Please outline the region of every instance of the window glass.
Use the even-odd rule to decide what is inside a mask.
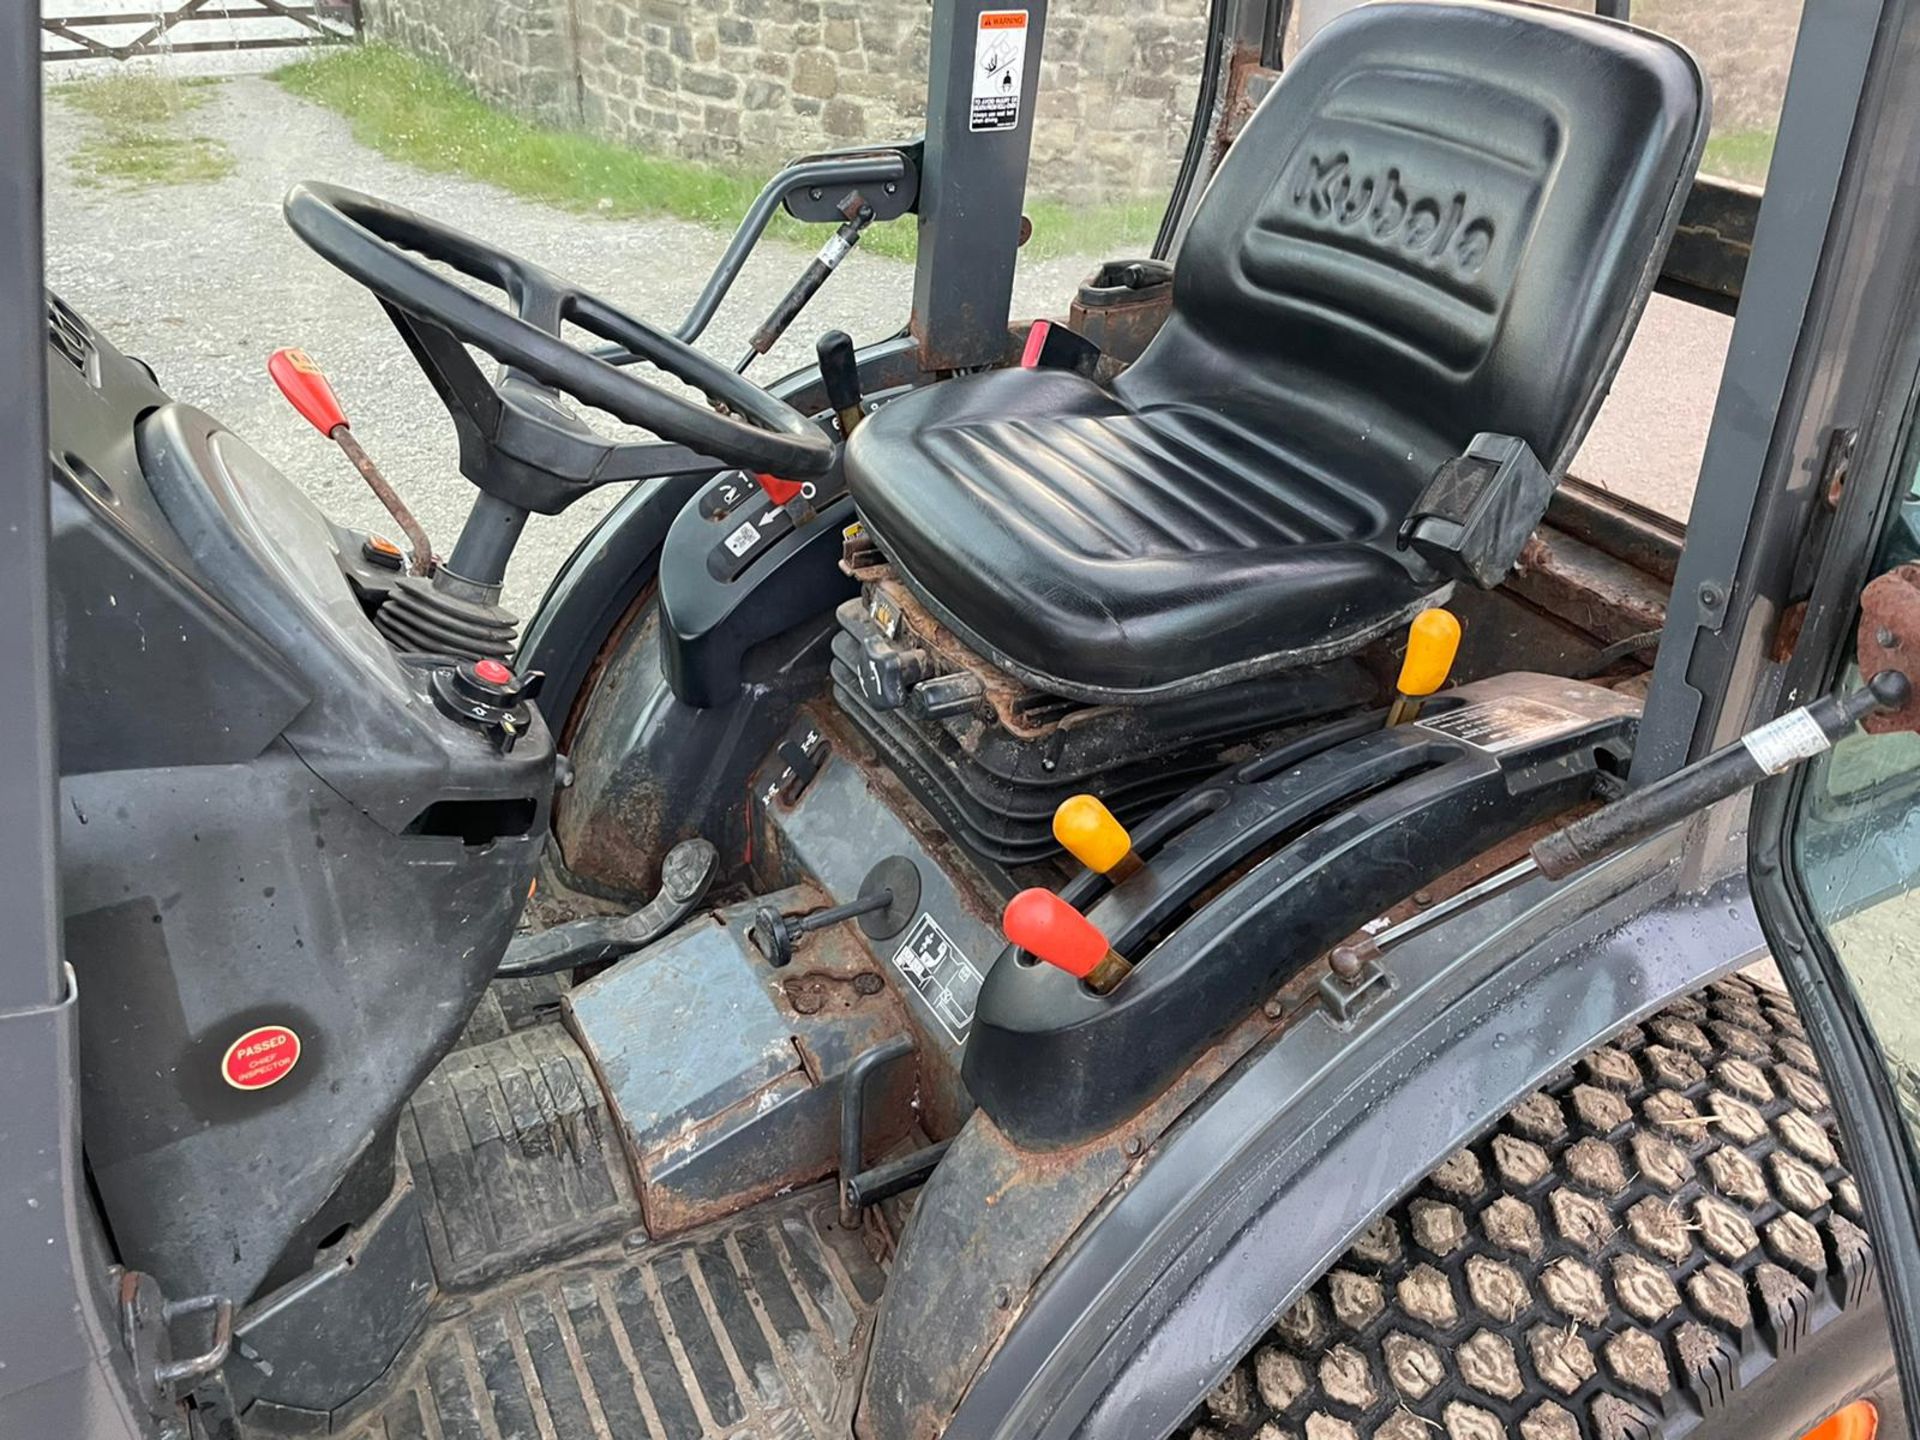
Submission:
[[[331,379],[362,442],[447,554],[476,492],[458,473],[455,435],[446,413],[371,295],[304,248],[280,219],[281,197],[298,180],[331,180],[416,209],[528,258],[643,318],[672,328],[685,316],[761,184],[787,160],[839,146],[912,139],[925,127],[930,6],[921,0],[320,0],[297,16],[236,17],[192,0],[41,0],[45,65],[48,282],[115,344],[150,363],[169,392],[214,414],[302,484],[335,519],[361,529],[392,530],[392,523],[336,449],[306,427],[268,382],[264,361],[277,346],[302,345]],[[1029,204],[1034,230],[1020,272],[1016,314],[1058,313],[1099,259],[1149,250],[1190,128],[1208,22],[1207,0],[1165,0],[1143,16],[1134,0],[1058,0],[1042,52]],[[835,327],[867,342],[899,333],[909,318],[916,236],[913,218],[872,229],[751,377],[768,381],[811,360],[815,338]],[[732,363],[833,231],[780,218],[699,344]],[[529,525],[509,571],[506,605],[527,617],[559,562],[619,495],[614,486]]]
[[[1848,972],[1890,1072],[1906,1120],[1920,1139],[1920,735],[1871,736],[1861,733],[1840,741],[1810,774],[1792,840],[1808,902]],[[1920,558],[1920,449],[1908,459],[1915,481],[1882,556],[1881,570]],[[1860,683],[1854,670],[1847,683]]]
[[[1632,21],[1667,35],[1688,47],[1701,63],[1713,90],[1713,125],[1702,167],[1704,173],[1757,186],[1765,184],[1804,0],[1632,0]]]
[[[1019,259],[1014,316],[1061,315],[1078,285],[1108,259],[1144,257],[1150,253],[1186,148],[1202,75],[1210,8],[1206,0],[1174,0],[1144,8],[1135,0],[1054,0],[1048,7],[1026,206],[1034,230]]]

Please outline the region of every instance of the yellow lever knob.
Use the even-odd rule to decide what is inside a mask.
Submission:
[[[1127,830],[1099,799],[1089,794],[1079,794],[1064,800],[1056,810],[1052,824],[1053,834],[1062,847],[1089,869],[1101,874],[1110,874],[1133,854],[1132,841]]]
[[[1411,624],[1407,649],[1397,685],[1400,695],[1411,697],[1430,696],[1445,683],[1456,657],[1461,637],[1461,625],[1453,614],[1443,608],[1430,608],[1418,615]]]

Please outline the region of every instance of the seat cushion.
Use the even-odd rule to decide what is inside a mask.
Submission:
[[[1156,404],[1133,410],[1122,397],[1067,371],[1000,371],[941,384],[882,406],[856,433],[848,454],[849,484],[864,519],[912,588],[967,642],[999,666],[1050,692],[1092,701],[1176,694],[1348,652],[1420,609],[1441,585],[1431,574],[1416,574],[1391,546],[1405,488],[1317,469],[1279,435],[1199,405]]]
[[[855,435],[845,454],[849,488],[875,536],[922,599],[988,658],[1050,691],[1090,700],[1173,694],[1348,653],[1405,619],[1442,585],[1393,541],[1426,481],[1484,431],[1523,439],[1557,481],[1600,403],[1657,274],[1705,138],[1706,100],[1698,65],[1671,41],[1594,17],[1491,0],[1386,0],[1350,11],[1317,34],[1273,87],[1218,168],[1179,245],[1170,321],[1110,391],[1066,372],[1006,372],[945,382],[881,408]]]

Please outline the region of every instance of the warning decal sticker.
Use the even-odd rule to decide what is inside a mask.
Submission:
[[[892,965],[918,994],[956,1044],[965,1040],[975,1012],[983,977],[960,947],[955,944],[929,912],[920,914],[891,960]]]
[[[1559,706],[1529,697],[1511,696],[1467,705],[1417,722],[1421,728],[1496,753],[1586,723],[1587,718]]]
[[[277,1083],[288,1075],[297,1063],[301,1049],[301,1043],[296,1033],[286,1026],[273,1024],[254,1028],[244,1033],[229,1046],[222,1059],[221,1074],[228,1085],[241,1090],[260,1090]]]
[[[969,124],[970,131],[1011,131],[1019,126],[1021,89],[1026,65],[1029,11],[1023,10],[987,11],[979,15],[974,57]]]

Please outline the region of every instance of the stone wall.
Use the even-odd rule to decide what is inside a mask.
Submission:
[[[923,127],[930,0],[362,0],[369,34],[453,66],[491,100],[549,123],[580,127],[656,152],[764,171],[797,154],[855,141],[906,138]],[[1035,194],[1082,203],[1165,194],[1185,145],[1204,46],[1206,0],[1054,0],[1044,47],[1031,183]],[[1800,9],[1795,0],[1637,0],[1636,19],[1674,35],[1700,54],[1715,88],[1717,129],[1768,129],[1777,115]]]
[[[368,34],[451,65],[491,100],[548,122],[575,125],[649,150],[765,170],[797,154],[856,141],[909,138],[924,127],[930,8],[927,0],[364,0]],[[1033,187],[1037,193],[1080,202],[1166,191],[1180,159],[1194,102],[1204,44],[1206,0],[1058,0],[1047,30],[1034,141]]]

